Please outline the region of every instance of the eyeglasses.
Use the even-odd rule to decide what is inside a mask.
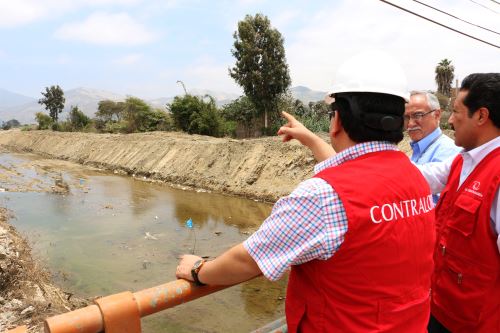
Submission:
[[[329,117],[329,120],[330,122],[335,115],[335,112],[338,111],[338,106],[337,102],[334,102],[330,104],[330,107],[327,113]]]
[[[405,121],[409,121],[411,119],[416,121],[420,121],[422,118],[431,113],[437,110],[430,110],[432,111],[424,112],[417,112],[410,115],[404,115],[404,119]]]
[[[327,112],[329,119],[330,122],[332,119],[335,115],[336,110],[331,110],[327,111]]]

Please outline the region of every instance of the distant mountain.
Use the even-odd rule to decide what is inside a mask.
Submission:
[[[26,96],[3,89],[0,89],[0,106],[3,107],[11,107],[24,104],[35,101],[35,99],[31,97]]]
[[[6,121],[10,119],[18,119],[22,124],[35,122],[35,114],[38,112],[47,112],[42,105],[38,105],[38,100],[34,98],[21,95],[0,88],[0,119]],[[71,106],[78,106],[84,113],[90,117],[94,117],[97,110],[99,101],[106,100],[123,101],[128,97],[112,92],[89,88],[80,87],[74,89],[63,91],[66,99],[64,111],[59,115],[60,119],[66,119]],[[199,96],[209,95],[214,97],[218,106],[220,107],[238,98],[240,95],[233,93],[227,93],[202,89],[191,89],[188,93]],[[291,88],[292,97],[302,100],[306,104],[311,101],[315,102],[323,99],[326,93],[322,92],[314,91],[306,87],[300,86]],[[156,108],[166,109],[166,104],[173,102],[173,97],[162,97],[144,101]]]
[[[173,101],[174,97],[163,97],[159,98],[147,100],[146,101],[147,103],[156,108],[166,109],[166,105],[167,103],[171,103]]]
[[[64,95],[66,100],[65,105],[63,112],[59,115],[60,119],[66,119],[67,115],[71,109],[72,106],[77,106],[84,113],[91,118],[94,117],[98,109],[98,103],[103,100],[124,101],[127,97],[116,93],[103,90],[94,89],[90,88],[79,87],[71,90],[64,91]]]
[[[65,107],[63,111],[59,116],[60,119],[65,119],[72,106],[78,106],[84,113],[90,117],[94,117],[99,101],[104,100],[121,101],[126,99],[126,96],[121,95],[111,92],[101,90],[86,88],[78,88],[64,91],[65,100]],[[12,106],[5,106],[2,100],[0,98],[0,119],[4,120],[11,119],[16,119],[23,123],[35,123],[35,114],[38,112],[47,112],[43,106],[38,104],[38,100],[31,98],[30,102],[24,104]]]
[[[315,91],[303,86],[297,86],[290,89],[293,97],[300,100],[305,104],[311,102],[323,101],[326,94],[326,92]]]
[[[10,119],[14,119],[18,120],[21,124],[34,123],[35,115],[38,112],[44,111],[44,108],[40,105],[36,101],[25,104],[9,107],[4,107],[0,106],[0,119],[6,121]]]
[[[102,90],[80,87],[78,88],[64,91],[64,95],[66,99],[65,106],[65,110],[69,110],[72,106],[77,106],[87,114],[93,116],[96,111],[97,111],[98,103],[103,100],[122,101],[126,100],[126,96],[115,93]]]

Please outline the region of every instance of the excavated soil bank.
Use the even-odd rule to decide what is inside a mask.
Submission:
[[[216,138],[172,132],[162,132],[140,133],[124,135],[119,134],[66,133],[46,131],[19,131],[0,131],[0,145],[10,150],[36,153],[47,157],[66,160],[107,170],[163,182],[272,202],[292,191],[297,184],[311,176],[315,162],[310,152],[295,141],[285,144],[277,137],[246,140],[237,140],[226,138]],[[408,144],[404,142],[399,147],[408,152]]]

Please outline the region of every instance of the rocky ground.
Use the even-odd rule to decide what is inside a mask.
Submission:
[[[0,191],[16,191],[65,192],[66,185],[58,179],[57,165],[64,163],[66,168],[71,167],[68,161],[86,165],[151,181],[165,182],[175,186],[189,187],[257,199],[272,202],[289,193],[301,181],[311,176],[315,162],[310,152],[296,142],[284,144],[276,137],[247,140],[235,140],[227,138],[216,138],[178,133],[159,132],[123,135],[112,134],[65,133],[46,131],[11,131],[0,131],[0,148],[16,152],[33,153],[50,158],[36,161],[32,166],[48,174],[53,181],[49,184],[19,174],[15,167],[0,163]],[[0,332],[7,328],[28,324],[31,332],[40,332],[43,318],[85,305],[85,301],[71,297],[50,283],[49,274],[32,258],[29,245],[8,222],[9,213],[0,207]],[[408,139],[399,145],[404,152],[409,152]]]
[[[30,247],[26,240],[18,234],[16,230],[8,224],[9,212],[0,207],[0,327],[0,331],[22,325],[27,325],[30,332],[43,332],[43,318],[67,311],[86,305],[86,301],[72,297],[50,283],[49,273],[32,258]]]

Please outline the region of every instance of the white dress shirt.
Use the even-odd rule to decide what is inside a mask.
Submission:
[[[427,181],[433,193],[438,193],[442,191],[446,185],[452,163],[455,157],[452,157],[443,162],[432,162],[421,165],[416,165],[420,170]],[[496,137],[496,138],[476,148],[469,151],[462,150],[460,153],[463,159],[463,163],[460,175],[459,186],[463,183],[479,163],[491,152],[500,146],[500,137]],[[491,224],[493,229],[498,236],[497,239],[497,245],[500,254],[500,228],[499,189],[497,189],[492,205],[490,213]]]

